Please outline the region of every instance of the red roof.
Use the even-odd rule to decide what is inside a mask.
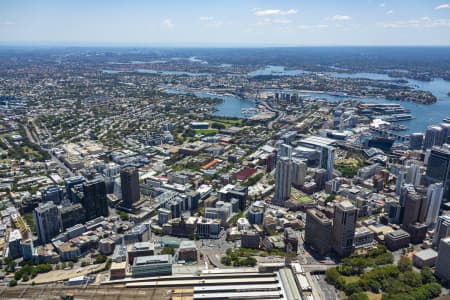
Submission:
[[[236,178],[239,180],[244,181],[248,179],[250,177],[257,172],[257,169],[253,168],[245,168],[235,173]]]

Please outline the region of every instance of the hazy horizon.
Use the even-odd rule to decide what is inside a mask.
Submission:
[[[86,1],[19,0],[0,2],[0,45],[30,45],[131,46],[176,46],[243,47],[369,46],[450,46],[450,4],[445,0],[413,1],[354,0],[340,1],[324,0],[311,2],[291,0],[280,1],[270,0],[260,0],[213,2],[204,0],[192,1],[172,0],[163,2],[138,0],[126,2],[115,0]]]

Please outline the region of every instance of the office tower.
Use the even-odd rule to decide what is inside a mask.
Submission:
[[[28,239],[21,242],[21,246],[22,256],[24,261],[29,261],[33,259],[34,253],[34,248],[32,239]]]
[[[140,200],[140,196],[139,177],[138,169],[134,167],[127,167],[122,169],[120,173],[121,183],[121,187],[123,206],[127,208],[131,208],[134,204]]]
[[[409,148],[409,149],[414,150],[419,150],[422,148],[424,136],[423,133],[413,133],[410,135]]]
[[[237,186],[232,188],[232,189],[228,191],[227,196],[228,201],[230,201],[234,198],[239,200],[239,210],[244,211],[245,211],[247,205],[248,191],[248,187],[241,186]]]
[[[297,187],[301,187],[304,183],[307,171],[307,166],[304,160],[294,159],[292,161],[292,184]]]
[[[256,224],[260,225],[263,223],[264,215],[264,209],[265,208],[253,205],[249,208],[247,215],[247,219],[248,219],[250,224]]]
[[[56,236],[61,230],[59,216],[59,212],[57,206],[52,202],[46,202],[48,203],[41,204],[34,209],[34,218],[36,229],[37,234],[40,244],[45,244],[50,242],[52,238]]]
[[[422,206],[422,211],[426,212],[424,220],[423,220],[428,226],[436,224],[438,218],[441,205],[443,197],[443,187],[442,183],[435,183],[437,184],[432,184],[428,187],[427,192],[426,202]]]
[[[432,243],[434,247],[438,247],[441,239],[450,236],[450,216],[442,216],[438,217],[438,220],[434,231]]]
[[[435,265],[435,272],[436,276],[447,281],[450,280],[450,239],[449,237],[441,239],[439,245],[438,256]]]
[[[449,143],[450,131],[450,123],[441,123],[440,125],[443,130],[443,143]]]
[[[48,186],[44,191],[42,195],[42,198],[43,202],[53,202],[56,204],[60,204],[63,200],[64,199],[64,195],[63,191],[61,187],[56,185],[51,185],[53,186]]]
[[[86,211],[86,220],[90,220],[100,216],[108,216],[109,213],[108,210],[106,194],[106,186],[104,180],[98,177],[90,181],[85,182],[83,185],[83,193],[82,204]]]
[[[317,169],[315,172],[314,176],[314,180],[317,185],[318,189],[321,190],[325,188],[325,184],[327,176],[327,171],[324,169]]]
[[[424,167],[418,164],[413,163],[405,167],[406,169],[406,175],[405,182],[412,185],[417,186],[421,184],[422,176],[423,172],[424,174],[425,169]]]
[[[291,158],[292,156],[292,148],[291,146],[286,144],[282,144],[281,146],[280,144],[279,157],[286,157]]]
[[[292,183],[291,174],[291,160],[287,157],[280,157],[277,162],[276,172],[275,177],[275,187],[274,204],[281,205],[279,206],[284,206],[285,201],[289,200],[291,193],[291,181]]]
[[[332,249],[331,244],[333,227],[331,219],[327,218],[323,213],[315,209],[309,209],[306,214],[305,235],[305,243],[311,246],[321,255],[325,255]]]
[[[77,200],[76,196],[72,189],[74,187],[78,185],[80,185],[80,186],[85,182],[85,178],[82,176],[75,176],[67,178],[63,181],[65,182],[66,192],[67,198],[72,202],[76,202]]]
[[[401,195],[402,188],[406,182],[406,176],[407,172],[403,169],[400,169],[398,173],[396,179],[396,194]]]
[[[333,232],[332,243],[333,249],[336,253],[342,257],[348,256],[352,253],[358,211],[356,207],[348,200],[344,200],[343,202],[337,203],[334,210],[333,227]]]
[[[425,138],[424,142],[423,149],[430,149],[434,146],[440,146],[443,144],[444,140],[444,132],[443,128],[437,125],[432,125],[428,126],[425,134]]]
[[[405,197],[401,200],[404,204],[403,207],[403,213],[402,224],[406,229],[408,226],[417,222],[419,218],[419,215],[422,202],[422,196],[413,188],[411,189],[406,189],[406,192],[401,196]]]
[[[426,183],[430,184],[439,182],[443,183],[444,191],[443,198],[449,200],[450,200],[450,146],[445,145],[442,147],[433,147],[430,154],[428,161],[427,169],[425,179]]]
[[[83,206],[79,203],[74,203],[76,204],[72,204],[59,207],[59,212],[62,230],[66,230],[66,229],[78,224],[80,224],[85,222],[86,211]]]
[[[18,229],[14,229],[9,232],[8,241],[8,256],[14,259],[16,259],[22,256],[23,254],[21,245],[22,235]]]
[[[332,180],[335,157],[335,147],[336,141],[331,139],[326,138],[317,136],[310,136],[299,141],[299,146],[314,149],[318,152],[319,156],[318,164],[317,168],[322,168],[327,170],[327,180]]]

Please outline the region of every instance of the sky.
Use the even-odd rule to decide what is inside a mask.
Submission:
[[[182,0],[0,0],[0,44],[61,45],[116,45],[139,46],[143,45],[192,46],[299,46],[392,45],[450,45],[450,3],[443,0]]]

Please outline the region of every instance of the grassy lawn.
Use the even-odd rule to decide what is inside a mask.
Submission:
[[[216,129],[196,129],[195,132],[196,134],[211,135],[217,134],[218,130]]]
[[[347,284],[358,281],[361,278],[358,276],[342,276],[344,279],[346,283]]]
[[[303,196],[297,199],[297,200],[302,203],[308,203],[312,201],[310,197],[306,196]]]
[[[380,293],[377,294],[370,292],[365,293],[367,294],[370,300],[380,300],[382,299],[382,295],[384,294]]]

